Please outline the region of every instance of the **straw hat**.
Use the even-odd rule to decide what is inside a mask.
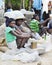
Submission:
[[[16,10],[14,11],[13,12],[14,16],[15,14],[15,19],[25,19],[25,17],[20,11]]]
[[[25,19],[25,17],[20,11],[16,10],[11,12],[6,12],[4,15],[4,17],[7,17],[15,19]]]

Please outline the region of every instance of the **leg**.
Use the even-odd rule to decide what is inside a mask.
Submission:
[[[22,44],[22,39],[17,38],[16,40],[17,46],[17,48],[20,48],[21,42]]]
[[[24,47],[24,46],[28,39],[27,39],[21,38],[23,39],[17,39],[17,48],[19,48]]]
[[[25,47],[24,46],[28,39],[23,39],[22,42],[21,47]]]

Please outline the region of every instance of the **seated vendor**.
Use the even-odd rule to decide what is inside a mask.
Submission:
[[[43,22],[39,22],[39,17],[36,13],[33,17],[33,18],[30,23],[30,27],[33,31],[38,33],[42,36],[46,31],[45,32],[45,27],[47,29],[45,25],[49,22],[50,18],[48,18]]]
[[[16,29],[20,29],[19,33],[20,32],[22,34],[24,34],[22,35],[27,37],[25,38],[21,37],[23,38],[20,38],[16,37],[18,38],[16,39],[18,48],[24,47],[25,44],[30,36],[30,34],[29,33],[25,33],[22,28],[21,26],[23,22],[23,17],[22,19],[18,18],[20,19],[16,19],[16,23],[17,27]]]
[[[36,13],[33,17],[33,18],[30,23],[30,28],[35,32],[39,32],[39,17]]]

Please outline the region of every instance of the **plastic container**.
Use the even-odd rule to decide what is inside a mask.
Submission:
[[[37,48],[37,42],[32,42],[31,45],[32,50],[33,49]]]

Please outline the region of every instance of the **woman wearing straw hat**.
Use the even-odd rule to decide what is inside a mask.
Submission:
[[[14,15],[15,15],[15,21],[16,21],[16,24],[17,26],[15,28],[20,31],[19,31],[24,37],[20,38],[17,37],[17,40],[16,41],[17,41],[17,46],[18,48],[24,47],[24,46],[29,37],[31,36],[29,33],[26,32],[23,30],[23,27],[22,24],[24,21],[25,20],[25,16],[20,11],[18,12],[18,11],[14,11]],[[26,37],[26,38],[25,38]]]

